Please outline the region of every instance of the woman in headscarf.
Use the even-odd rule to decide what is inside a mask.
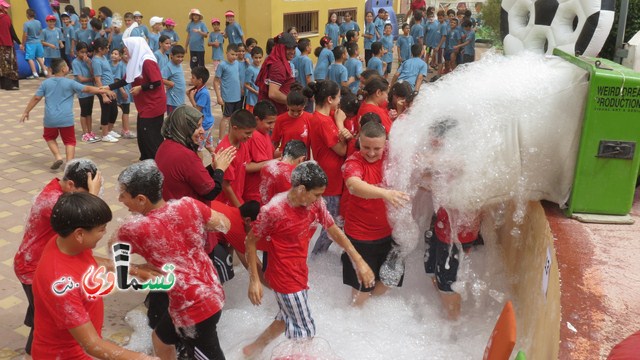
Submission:
[[[288,33],[282,33],[274,38],[275,44],[270,54],[265,60],[257,77],[256,82],[259,88],[258,100],[269,100],[273,102],[279,115],[287,111],[287,95],[290,91],[290,87],[295,81],[290,63],[295,56],[295,51],[297,44],[293,36]]]
[[[162,127],[162,135],[165,139],[158,149],[156,159],[157,166],[164,176],[163,191],[164,200],[178,199],[185,196],[191,197],[208,205],[221,192],[224,173],[235,156],[236,147],[230,147],[217,153],[212,159],[212,164],[205,168],[197,152],[198,146],[204,134],[202,126],[203,114],[195,108],[183,105],[175,109],[165,121]]]
[[[20,41],[15,32],[8,14],[8,9],[11,5],[4,0],[0,0],[0,88],[7,90],[19,90],[18,77],[18,69],[15,52],[13,45],[14,41],[20,44]]]
[[[123,40],[129,59],[127,65],[125,78],[109,86],[111,91],[132,83],[131,93],[138,112],[137,125],[137,141],[140,152],[140,160],[154,159],[158,148],[164,139],[161,133],[164,113],[166,109],[166,95],[160,70],[155,57],[145,40],[140,37],[130,37]]]

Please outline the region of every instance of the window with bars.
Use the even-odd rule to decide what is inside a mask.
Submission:
[[[334,12],[337,16],[337,23],[340,24],[344,21],[344,17],[346,13],[350,13],[351,17],[352,17],[352,21],[357,22],[358,22],[357,12],[357,8],[342,8],[338,9],[332,9],[328,10],[327,23]],[[358,24],[361,25],[363,24]]]
[[[313,35],[317,35],[319,31],[318,28],[318,11],[308,11],[310,12],[288,13],[283,15],[283,31],[287,31],[289,28],[294,27],[297,29],[299,36]]]

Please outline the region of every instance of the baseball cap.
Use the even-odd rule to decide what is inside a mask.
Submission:
[[[279,34],[277,43],[283,45],[287,48],[294,48],[298,45],[293,36],[289,33],[284,32],[284,33]]]
[[[51,1],[50,5],[52,6],[59,7],[60,5],[59,1],[58,0],[55,0]]]
[[[217,23],[220,24],[221,23],[219,18],[213,18],[211,21],[212,25],[213,23]]]
[[[0,0],[0,6],[2,7],[9,8],[11,5],[5,1],[4,0]]]
[[[55,21],[57,20],[55,16],[53,15],[47,15],[45,19],[45,21]]]
[[[164,19],[162,17],[154,16],[152,17],[151,17],[149,21],[150,25],[150,26],[154,26],[154,25],[159,23],[163,23]]]
[[[233,11],[229,10],[230,11],[225,12],[225,17],[226,17],[230,16],[235,17],[235,13]]]
[[[190,10],[189,15],[190,16],[194,14],[198,15],[202,17],[202,15],[199,10],[200,9],[194,8]]]
[[[173,19],[169,18],[168,17],[165,21],[165,25],[174,26],[176,25],[176,23]]]
[[[90,9],[89,16],[91,18],[93,18],[94,17],[96,13],[94,9]]]
[[[139,11],[134,11],[133,14],[134,17],[143,17],[142,13]]]

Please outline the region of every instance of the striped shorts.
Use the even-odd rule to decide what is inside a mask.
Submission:
[[[285,321],[285,336],[289,339],[301,339],[314,337],[316,333],[315,323],[311,315],[308,303],[307,289],[295,293],[286,294],[275,292],[277,302],[280,310],[274,319]]]

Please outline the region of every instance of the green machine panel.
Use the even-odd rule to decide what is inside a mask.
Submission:
[[[556,48],[553,54],[586,70],[590,73],[588,96],[585,107],[582,131],[573,185],[566,214],[570,216],[574,213],[584,213],[614,215],[627,215],[631,209],[640,165],[640,74],[618,64],[605,59],[585,57],[576,57]]]

